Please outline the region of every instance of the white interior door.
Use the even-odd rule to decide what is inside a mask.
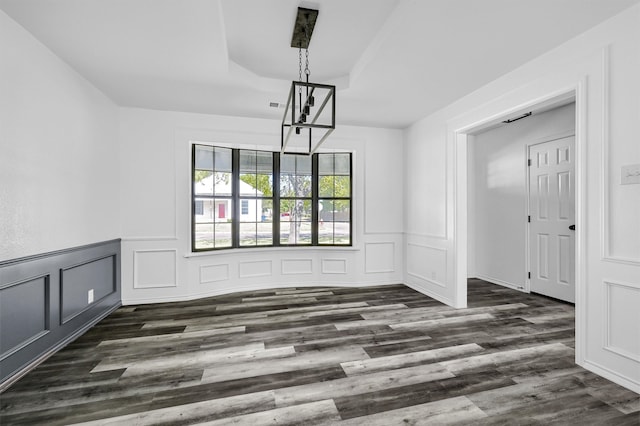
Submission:
[[[574,166],[574,155],[575,137],[573,136],[529,146],[529,208],[530,214],[529,235],[531,276],[530,281],[531,291],[569,302],[575,303],[575,204],[574,189],[575,185]]]

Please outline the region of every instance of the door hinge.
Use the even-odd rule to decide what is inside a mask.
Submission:
[[[531,279],[531,272],[528,272],[528,279]]]
[[[532,165],[532,160],[530,159],[527,160],[527,165],[530,166]]]
[[[529,224],[531,221],[531,217],[529,214],[528,219]]]

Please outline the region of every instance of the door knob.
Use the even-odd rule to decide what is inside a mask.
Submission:
[[[575,223],[574,225],[570,225],[569,228],[571,230],[575,230]]]

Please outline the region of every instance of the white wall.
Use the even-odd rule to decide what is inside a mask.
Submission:
[[[483,132],[476,134],[468,152],[469,175],[468,183],[468,264],[473,259],[472,268],[476,277],[498,284],[520,289],[526,289],[526,243],[527,187],[526,147],[531,144],[541,142],[560,135],[567,135],[575,131],[575,104],[570,104]]]
[[[580,263],[577,272],[577,337],[576,359],[583,366],[640,393],[640,247],[640,185],[620,185],[620,169],[623,165],[640,163],[640,147],[636,129],[640,117],[640,8],[638,4],[632,8],[459,100],[448,107],[414,124],[405,132],[405,182],[420,182],[405,193],[406,223],[406,283],[454,306],[466,306],[467,229],[466,155],[467,133],[483,123],[525,110],[538,103],[571,91],[576,91],[578,168],[577,173],[577,256]]]
[[[119,218],[118,173],[119,149],[117,141],[117,109],[114,104],[4,13],[0,10],[0,261],[119,237]]]
[[[190,142],[229,144],[236,147],[278,150],[280,143],[280,121],[123,108],[120,113],[121,171],[120,189],[122,200],[121,218],[123,239],[122,290],[124,304],[179,300],[259,288],[313,285],[360,285],[402,283],[403,218],[402,131],[340,126],[323,145],[323,149],[353,151],[354,169],[354,246],[347,248],[270,248],[240,249],[194,254],[190,253]]]

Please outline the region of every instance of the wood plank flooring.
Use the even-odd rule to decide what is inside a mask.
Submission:
[[[402,285],[359,288],[311,288],[263,290],[178,303],[122,307],[9,388],[0,398],[0,424],[103,424],[314,425],[321,424],[370,425],[468,424],[479,425],[640,425],[640,396],[574,365],[574,307],[539,296],[524,294],[478,280],[469,280],[469,309],[455,310]]]

